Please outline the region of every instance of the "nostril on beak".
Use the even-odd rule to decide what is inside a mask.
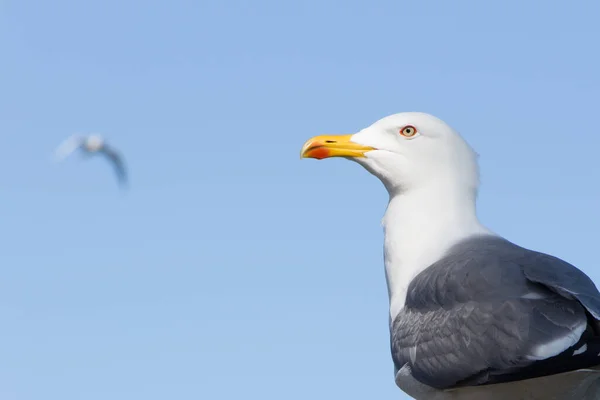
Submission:
[[[336,141],[332,140],[326,140],[325,143],[336,143]]]

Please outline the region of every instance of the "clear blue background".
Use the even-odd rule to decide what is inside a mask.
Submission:
[[[482,181],[479,215],[489,227],[517,243],[568,259],[600,282],[597,258],[600,193],[599,128],[600,59],[598,53],[600,3],[595,2],[449,1],[244,1],[2,0],[0,4],[0,393],[2,400],[261,399],[406,399],[394,383],[388,340],[388,308],[382,261],[381,221],[388,197],[380,183],[357,165],[343,160],[299,160],[302,142],[318,133],[353,133],[384,116],[401,111],[424,111],[437,115],[459,130],[481,155]],[[76,155],[60,165],[50,161],[56,144],[75,132],[100,132],[125,153],[131,176],[131,191],[120,193],[109,166],[102,159],[84,160]]]

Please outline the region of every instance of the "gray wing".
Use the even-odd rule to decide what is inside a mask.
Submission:
[[[555,257],[541,253],[533,252],[530,251],[517,261],[523,264],[523,270],[525,275],[530,281],[542,284],[564,297],[578,300],[596,320],[600,320],[600,297],[596,286],[588,276],[575,267]]]
[[[559,259],[522,248],[500,238],[484,236],[466,240],[451,250],[448,255],[419,274],[410,284],[404,308],[391,324],[391,348],[396,370],[409,365],[414,378],[427,385],[440,389],[466,385],[477,385],[518,380],[568,371],[600,364],[600,339],[592,327],[596,321],[585,312],[595,317],[599,314],[600,294],[589,278],[573,266]]]
[[[115,171],[119,184],[123,186],[127,184],[127,173],[123,157],[116,149],[111,146],[104,145],[101,152],[111,163]]]

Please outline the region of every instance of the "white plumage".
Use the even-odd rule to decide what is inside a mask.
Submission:
[[[476,200],[479,183],[477,155],[456,131],[438,118],[422,113],[401,113],[384,118],[355,134],[317,136],[306,142],[301,153],[304,158],[344,157],[360,164],[382,181],[389,194],[389,203],[383,219],[384,233],[384,257],[390,304],[390,333],[397,386],[418,400],[600,400],[600,294],[590,278],[569,263],[552,256],[522,248],[500,237],[481,224],[476,213]]]

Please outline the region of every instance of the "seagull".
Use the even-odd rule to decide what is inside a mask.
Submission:
[[[108,145],[105,139],[99,135],[86,135],[88,136],[77,135],[73,135],[68,138],[58,146],[55,152],[56,161],[61,161],[78,149],[82,150],[86,155],[100,154],[105,156],[112,164],[118,179],[119,185],[126,185],[127,177],[123,158],[115,148]]]
[[[569,263],[554,256],[524,248],[494,233],[480,222],[476,214],[476,199],[479,186],[478,156],[460,134],[440,119],[426,113],[408,112],[387,116],[354,134],[316,136],[306,142],[301,151],[301,158],[323,159],[341,157],[357,162],[382,182],[389,194],[389,203],[382,221],[384,232],[384,261],[389,297],[390,339],[396,386],[416,400],[585,400],[600,399],[600,294],[592,280],[583,272]]]

